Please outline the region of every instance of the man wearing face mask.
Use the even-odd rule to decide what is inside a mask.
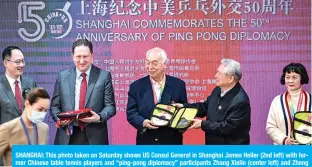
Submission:
[[[131,84],[128,94],[127,115],[127,120],[133,127],[137,129],[137,133],[136,142],[137,145],[153,145],[157,144],[164,145],[178,145],[183,143],[183,137],[182,133],[178,130],[167,127],[156,127],[150,119],[155,105],[159,103],[164,104],[171,104],[172,102],[187,103],[187,97],[185,85],[185,82],[180,79],[170,76],[165,74],[165,69],[167,58],[166,52],[162,49],[157,47],[147,51],[146,58],[145,67],[147,71],[149,76],[144,77],[138,80]]]
[[[48,144],[48,125],[43,122],[47,111],[50,105],[50,98],[46,90],[42,88],[35,88],[31,90],[31,91],[24,95],[25,101],[25,107],[22,116],[14,119],[1,125],[0,126],[0,157],[3,157],[4,165],[7,166],[12,166],[12,145],[39,145]]]

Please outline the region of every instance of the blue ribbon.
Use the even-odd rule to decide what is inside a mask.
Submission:
[[[26,135],[28,142],[29,145],[33,145],[31,144],[31,140],[30,138],[28,129],[25,124],[25,123],[22,118],[21,116],[20,119],[20,120],[23,126],[24,131]],[[34,128],[34,145],[38,144],[37,138],[38,134],[37,132],[37,128],[36,124],[33,124]]]
[[[67,130],[67,134],[70,135],[74,134],[73,133],[73,122],[71,122],[68,126]]]

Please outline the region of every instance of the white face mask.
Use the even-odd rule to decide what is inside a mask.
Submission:
[[[41,112],[34,110],[33,109],[30,115],[28,113],[27,115],[30,121],[36,124],[42,122],[44,119],[46,115],[46,112]]]

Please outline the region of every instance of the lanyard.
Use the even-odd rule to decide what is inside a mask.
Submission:
[[[157,104],[158,102],[156,93],[153,82],[151,77],[150,76],[150,80],[152,87],[153,94],[154,100],[154,104]],[[164,74],[163,80],[159,83],[162,83],[161,86],[160,98],[162,93],[163,92],[166,79],[166,77]]]
[[[28,130],[21,116],[20,119],[20,120],[23,126],[24,131],[26,135],[28,142],[29,145],[33,145],[31,143],[31,141]],[[34,145],[37,144],[38,144],[38,137],[37,128],[36,124],[33,124],[34,128]]]
[[[294,109],[294,105],[293,105],[291,100],[291,96],[292,95],[288,94],[287,99],[291,113],[292,118],[293,118],[295,113],[301,109],[301,107],[303,99],[303,93],[302,90],[299,96],[299,100],[297,106],[297,110]]]

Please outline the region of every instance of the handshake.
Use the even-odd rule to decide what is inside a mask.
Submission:
[[[197,109],[196,108],[192,108],[184,107],[183,104],[177,103],[170,104],[172,105],[157,104],[153,112],[150,120],[146,119],[145,119],[143,123],[143,127],[150,129],[156,129],[159,127],[168,126],[172,128],[179,129],[195,129],[200,128],[201,124],[201,120],[197,119],[193,119],[195,118],[197,113]]]

